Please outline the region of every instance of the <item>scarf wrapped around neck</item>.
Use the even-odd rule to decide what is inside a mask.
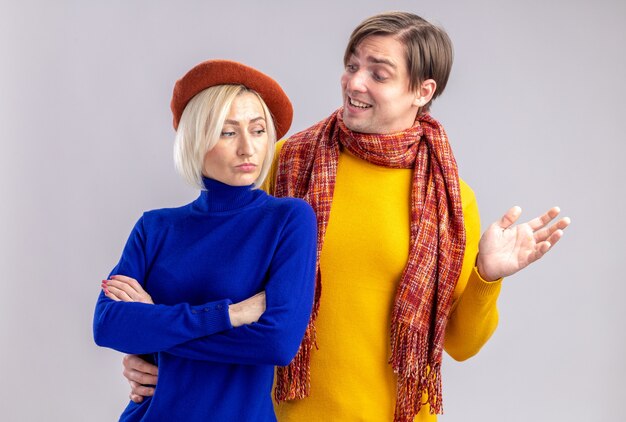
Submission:
[[[341,107],[329,117],[310,128],[291,137],[282,147],[276,180],[275,197],[290,196],[305,199],[315,210],[318,224],[317,269],[315,296],[312,316],[300,349],[290,365],[278,369],[275,396],[277,401],[305,398],[310,390],[310,356],[315,343],[315,322],[319,311],[321,294],[321,278],[319,260],[330,215],[340,150],[344,148],[357,157],[377,165],[392,168],[413,168],[413,176],[411,193],[409,257],[397,287],[390,330],[391,356],[389,362],[397,376],[397,389],[395,421],[412,421],[422,406],[422,394],[427,393],[431,413],[442,413],[441,380],[441,368],[444,334],[453,294],[461,269],[465,245],[465,235],[457,167],[444,128],[428,114],[419,115],[412,127],[402,132],[390,134],[364,134],[351,131],[343,124]]]

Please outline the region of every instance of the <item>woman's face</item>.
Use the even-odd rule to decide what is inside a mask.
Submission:
[[[218,141],[213,148],[205,154],[202,175],[232,186],[246,186],[254,183],[259,176],[266,155],[268,142],[267,125],[263,108],[257,96],[249,92],[244,92],[235,98],[227,116]]]

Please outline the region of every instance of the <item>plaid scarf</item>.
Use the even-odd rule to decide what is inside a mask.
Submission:
[[[427,114],[417,116],[414,126],[402,132],[391,134],[365,134],[353,132],[346,128],[342,119],[343,110],[339,109],[329,117],[307,130],[294,135],[283,146],[278,166],[275,197],[290,196],[305,199],[316,211],[318,226],[318,236],[316,290],[312,315],[302,344],[294,360],[286,367],[278,368],[275,395],[277,401],[307,397],[310,390],[310,355],[315,342],[315,321],[319,312],[321,289],[319,259],[330,214],[339,156],[342,147],[357,157],[377,165],[392,168],[413,168],[410,219],[410,245],[408,261],[398,284],[392,316],[390,364],[397,375],[397,389],[395,421],[412,421],[422,406],[422,395],[427,392],[431,413],[442,413],[441,382],[441,368],[444,334],[454,289],[460,273],[465,245],[465,235],[457,167],[443,127]]]

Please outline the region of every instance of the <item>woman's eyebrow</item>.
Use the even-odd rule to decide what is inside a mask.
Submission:
[[[223,122],[226,124],[236,125],[240,125],[239,121],[235,120],[227,119]],[[265,121],[265,118],[261,116],[260,116],[250,120],[251,124],[253,122],[259,121],[260,120]]]

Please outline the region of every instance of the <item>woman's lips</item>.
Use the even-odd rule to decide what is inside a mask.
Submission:
[[[236,168],[244,172],[253,172],[256,170],[257,166],[256,164],[248,163],[242,163],[244,164],[237,165]]]

